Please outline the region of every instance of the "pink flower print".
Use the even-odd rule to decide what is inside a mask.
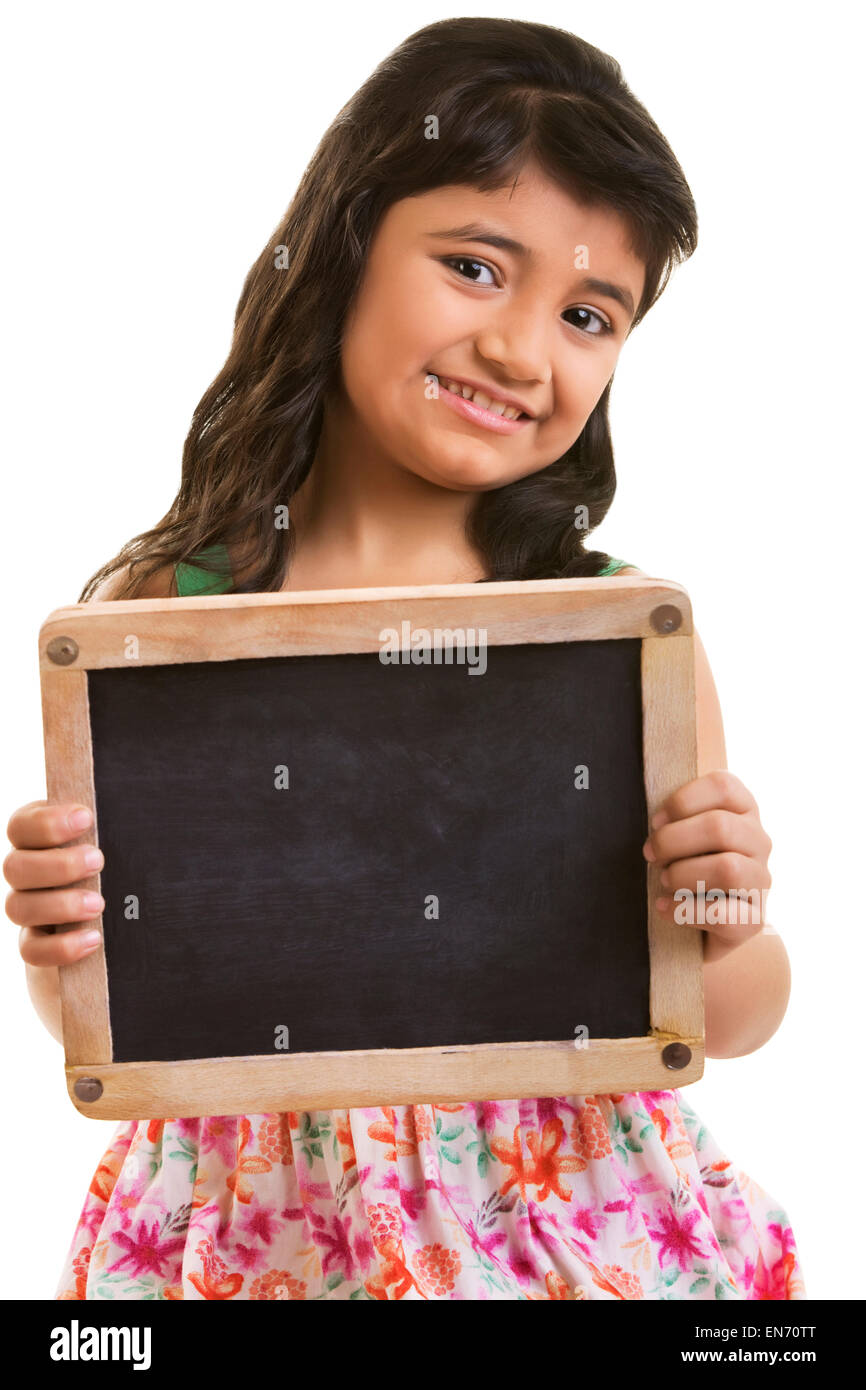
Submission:
[[[769,1222],[768,1231],[778,1240],[783,1252],[779,1259],[772,1265],[773,1290],[769,1297],[776,1299],[791,1299],[793,1288],[802,1289],[802,1283],[797,1274],[797,1257],[791,1227],[783,1227],[777,1222]]]
[[[105,1204],[94,1202],[82,1214],[79,1224],[79,1229],[84,1232],[94,1241],[98,1238],[105,1216]]]
[[[203,1121],[201,1117],[192,1117],[188,1118],[179,1118],[173,1121],[177,1128],[179,1135],[191,1139],[193,1138],[198,1139]]]
[[[576,1207],[570,1217],[570,1223],[573,1233],[582,1232],[587,1236],[590,1241],[595,1241],[598,1237],[599,1233],[607,1223],[608,1218],[596,1210],[590,1205]]]
[[[647,1114],[651,1113],[653,1107],[663,1108],[675,1100],[675,1093],[670,1091],[651,1091],[637,1093],[643,1101]]]
[[[332,1188],[329,1182],[314,1182],[306,1183],[299,1180],[299,1193],[302,1203],[309,1205],[317,1198],[326,1200],[332,1197]]]
[[[660,1222],[661,1229],[648,1228],[648,1234],[659,1243],[659,1267],[664,1268],[666,1259],[670,1259],[678,1264],[680,1271],[687,1272],[691,1269],[691,1255],[707,1258],[707,1253],[692,1235],[692,1230],[695,1224],[700,1218],[700,1212],[696,1210],[687,1211],[679,1218],[673,1207],[669,1206],[658,1213],[655,1219]]]
[[[237,1116],[216,1116],[207,1118],[201,1129],[200,1150],[202,1154],[215,1152],[228,1169],[233,1169],[236,1163],[238,1142]]]
[[[480,1102],[477,1108],[481,1111],[477,1121],[477,1129],[483,1129],[490,1133],[494,1132],[498,1122],[507,1123],[509,1112],[509,1107],[505,1102],[495,1101]]]
[[[733,1226],[738,1224],[745,1231],[751,1223],[751,1217],[744,1201],[741,1196],[738,1195],[720,1203],[721,1209],[725,1217]]]
[[[368,1229],[359,1233],[353,1240],[352,1246],[357,1266],[364,1269],[368,1269],[375,1255],[375,1248]]]
[[[237,1241],[233,1246],[232,1253],[235,1263],[242,1269],[248,1272],[255,1272],[268,1263],[268,1253],[259,1247],[249,1246]]]
[[[429,1155],[432,1165],[430,1170],[435,1176],[428,1177],[425,1184],[416,1186],[401,1186],[400,1176],[395,1167],[390,1167],[387,1173],[377,1185],[377,1189],[385,1193],[392,1192],[399,1196],[401,1206],[410,1221],[417,1221],[427,1205],[427,1188],[439,1187],[441,1183],[435,1158]],[[427,1161],[425,1157],[425,1172],[427,1169]]]
[[[547,1121],[558,1119],[557,1112],[558,1108],[556,1098],[550,1097],[537,1098],[536,1105],[536,1114],[532,1117],[534,1122],[534,1127],[541,1129]]]
[[[281,1224],[276,1213],[276,1209],[255,1204],[238,1219],[239,1230],[246,1236],[253,1240],[259,1240],[268,1246],[279,1232]]]
[[[540,1278],[541,1270],[534,1258],[530,1249],[526,1251],[507,1257],[506,1262],[508,1268],[522,1287],[526,1287],[533,1278]]]
[[[136,1277],[147,1272],[155,1273],[159,1277],[165,1277],[164,1262],[183,1251],[185,1244],[185,1236],[178,1236],[160,1243],[159,1235],[160,1223],[156,1219],[149,1228],[146,1220],[142,1219],[138,1224],[137,1234],[133,1237],[122,1231],[112,1232],[113,1242],[127,1252],[107,1268],[107,1272],[129,1268]]]
[[[664,1190],[665,1184],[650,1172],[637,1179],[631,1180],[622,1172],[619,1176],[621,1186],[628,1195],[624,1198],[606,1202],[603,1211],[613,1213],[624,1210],[626,1214],[626,1234],[632,1236],[643,1232],[643,1223],[640,1208],[636,1199],[640,1195]]]
[[[315,1244],[327,1252],[322,1261],[322,1269],[325,1276],[335,1268],[347,1278],[351,1277],[353,1267],[351,1251],[345,1226],[337,1214],[332,1217],[329,1230],[325,1218],[317,1213],[311,1213],[309,1217],[311,1233]]]
[[[193,1207],[194,1216],[192,1214],[189,1224],[189,1234],[198,1228],[200,1228],[207,1232],[211,1229],[213,1222],[213,1217],[219,1215],[219,1207],[217,1203],[211,1202],[197,1208]]]
[[[119,1182],[113,1195],[113,1206],[115,1213],[120,1213],[120,1225],[124,1230],[128,1230],[132,1223],[132,1215],[141,1204],[143,1194],[147,1186],[147,1182],[140,1183],[137,1179],[123,1189]]]

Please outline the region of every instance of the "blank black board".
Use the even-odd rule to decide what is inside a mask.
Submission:
[[[455,664],[384,666],[376,653],[291,656],[87,671],[97,822],[105,859],[101,884],[114,1062],[275,1054],[275,1029],[288,1028],[290,1053],[570,1039],[582,1024],[592,1037],[636,1037],[650,1032],[646,865],[641,851],[648,827],[643,775],[639,639],[488,646],[486,672]],[[589,768],[589,788],[575,788],[575,766]],[[438,898],[438,920],[424,914],[429,894]],[[278,767],[287,766],[289,787],[276,787]]]

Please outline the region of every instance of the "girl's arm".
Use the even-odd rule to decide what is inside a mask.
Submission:
[[[683,923],[682,931],[703,930],[703,1007],[705,1011],[706,1057],[711,1058],[731,1058],[755,1052],[774,1034],[785,1015],[791,990],[791,968],[783,940],[767,922],[743,940],[731,943],[722,934]],[[709,788],[716,782],[714,801],[724,802],[733,777],[712,778],[712,774],[727,772],[727,759],[719,698],[702,642],[695,631],[695,715],[698,750],[698,780],[704,777]],[[676,862],[664,854],[663,836],[656,833],[648,837],[660,865],[674,869]],[[674,793],[673,806],[666,802],[666,809],[673,810],[669,824],[682,824],[688,811]],[[759,831],[758,812],[756,808],[751,818]],[[642,570],[620,570],[620,574],[642,574]],[[688,790],[693,795],[699,783],[688,783]],[[764,887],[757,880],[743,887]],[[727,845],[719,844],[715,852],[726,852]],[[673,917],[673,905],[665,914]]]
[[[4,861],[4,873],[14,892],[7,896],[7,916],[20,927],[19,952],[24,960],[28,993],[39,1019],[59,1044],[63,1042],[58,962],[69,965],[81,958],[80,939],[83,931],[94,923],[85,918],[81,929],[56,933],[54,927],[78,920],[78,891],[66,894],[67,885],[84,881],[85,866],[72,855],[58,855],[58,847],[66,846],[71,836],[53,816],[47,802],[42,801],[37,834],[23,807],[10,821],[7,836],[16,848]],[[163,567],[147,580],[137,598],[163,598],[171,596],[173,567]],[[128,565],[103,580],[91,595],[91,601],[112,601],[119,597],[129,577]],[[45,862],[56,866],[57,877],[39,867],[36,849],[44,854]],[[26,852],[18,855],[19,867],[13,871],[9,867],[22,849]],[[75,851],[80,854],[93,844],[79,844]],[[19,843],[18,822],[25,838]],[[18,894],[13,915],[9,907]]]
[[[706,1057],[731,1058],[757,1051],[777,1030],[787,1009],[791,980],[789,960],[781,936],[765,922],[761,930],[740,943],[731,946],[709,931],[704,932],[704,981]],[[698,776],[727,768],[722,719],[717,692],[708,660],[699,636],[695,632],[695,661]]]

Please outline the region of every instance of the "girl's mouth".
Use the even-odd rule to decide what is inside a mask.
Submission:
[[[530,423],[530,417],[524,414],[515,419],[510,419],[482,407],[450,390],[440,378],[438,382],[438,398],[459,415],[473,423],[500,434],[514,434]]]

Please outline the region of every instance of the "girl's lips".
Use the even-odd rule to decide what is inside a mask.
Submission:
[[[440,381],[438,393],[438,399],[442,400],[453,410],[471,422],[501,434],[514,434],[530,423],[530,418],[526,416],[513,420],[507,419],[483,408],[470,401],[453,393]]]

